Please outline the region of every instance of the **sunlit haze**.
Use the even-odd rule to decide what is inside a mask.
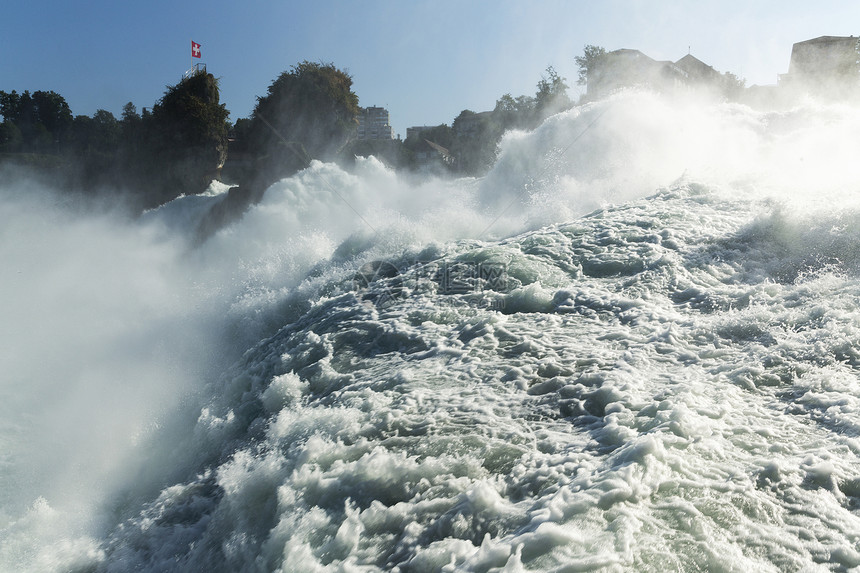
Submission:
[[[0,10],[0,573],[860,571],[860,5],[857,2],[6,2]],[[371,114],[361,106],[385,106],[395,127],[457,124],[373,140]],[[587,44],[589,97],[580,101],[575,59]],[[210,74],[186,73],[193,40]],[[570,98],[541,72],[551,65],[571,86]]]

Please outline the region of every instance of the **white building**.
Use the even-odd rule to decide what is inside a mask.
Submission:
[[[359,123],[357,137],[360,140],[390,140],[394,139],[394,131],[390,124],[390,117],[387,109],[380,107],[373,106],[366,108],[362,108],[362,112],[358,116]]]
[[[788,74],[779,75],[779,87],[837,97],[854,96],[858,87],[858,76],[860,76],[860,38],[852,36],[846,37],[823,36],[793,44]]]

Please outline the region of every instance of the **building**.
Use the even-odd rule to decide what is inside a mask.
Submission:
[[[464,111],[455,119],[452,126],[454,131],[458,138],[465,139],[474,138],[481,132],[482,126],[489,122],[493,116],[493,111],[478,112]]]
[[[381,107],[372,106],[367,108],[362,108],[361,112],[358,117],[359,123],[357,137],[360,140],[391,140],[395,138],[393,129],[390,124],[389,111]]]
[[[414,126],[407,128],[407,137],[404,143],[404,147],[414,168],[425,170],[443,166],[453,166],[456,161],[450,150],[438,142],[441,141],[447,145],[451,143],[451,128],[444,124],[434,126]]]
[[[437,126],[429,126],[425,125],[423,126],[418,126],[408,127],[406,133],[406,139],[408,140],[420,137],[421,133],[435,128]]]
[[[857,90],[860,73],[860,38],[853,37],[823,36],[793,44],[788,73],[779,76],[780,87],[803,92],[813,93],[817,95],[831,94],[838,97],[848,95],[848,90]]]
[[[686,76],[685,80],[688,85],[713,85],[721,81],[722,77],[720,73],[711,66],[706,64],[689,53],[674,63]]]
[[[725,76],[689,53],[675,62],[654,60],[638,50],[620,49],[603,55],[593,67],[588,70],[587,83],[587,97],[592,100],[603,98],[620,89],[636,87],[650,89],[661,93],[708,92],[723,93],[732,86]]]
[[[638,50],[628,49],[619,49],[605,54],[600,59],[599,64],[589,70],[587,78],[587,97],[592,100],[602,98],[622,88],[635,87],[643,87],[661,92],[672,91],[679,86],[686,85],[688,74],[673,62],[654,60]]]

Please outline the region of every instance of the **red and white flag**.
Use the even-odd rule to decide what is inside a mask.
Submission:
[[[195,43],[197,42],[192,41],[192,57],[197,58],[201,58],[201,44]]]

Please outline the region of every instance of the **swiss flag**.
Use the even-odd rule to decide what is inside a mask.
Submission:
[[[197,42],[192,41],[192,57],[197,58],[201,58],[201,44],[195,43]]]

